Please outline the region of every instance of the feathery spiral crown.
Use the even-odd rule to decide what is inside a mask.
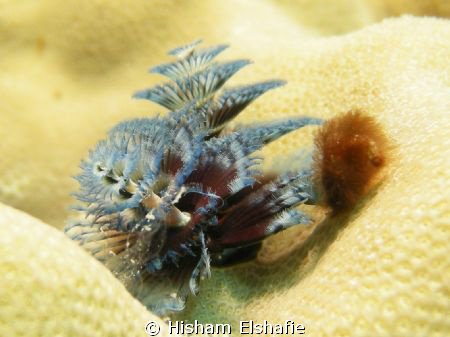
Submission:
[[[309,217],[293,207],[305,202],[314,203],[315,199],[311,184],[311,170],[305,170],[277,175],[265,175],[254,167],[261,161],[253,153],[263,146],[289,132],[310,124],[321,124],[322,120],[306,117],[289,119],[223,132],[225,126],[249,104],[265,92],[283,85],[283,81],[270,81],[223,90],[219,95],[215,95],[227,80],[251,61],[241,60],[222,63],[211,61],[228,46],[222,45],[199,50],[194,49],[200,41],[173,50],[168,53],[179,58],[175,61],[154,67],[149,71],[169,77],[172,81],[135,93],[134,98],[151,100],[167,108],[170,113],[161,117],[135,119],[119,123],[89,154],[89,158],[81,163],[82,172],[76,177],[81,189],[74,195],[82,204],[76,207],[82,216],[66,227],[66,233],[104,263],[141,301],[160,314],[183,309],[189,292],[197,293],[199,277],[210,274],[210,264],[222,264],[259,243],[265,237],[296,224],[309,223]]]

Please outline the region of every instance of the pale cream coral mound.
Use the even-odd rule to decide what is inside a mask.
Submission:
[[[157,321],[163,329],[162,335],[169,334],[163,322],[149,312],[127,292],[123,285],[97,261],[93,259],[77,245],[69,240],[59,231],[24,213],[0,204],[0,230],[9,234],[0,236],[0,265],[2,276],[0,291],[0,336],[136,336],[145,335],[144,327],[148,321]]]
[[[328,118],[355,108],[377,118],[393,144],[392,159],[385,171],[385,180],[347,217],[328,219],[318,211],[315,215],[320,222],[307,240],[301,228],[294,228],[268,241],[256,262],[225,270],[213,270],[213,279],[203,282],[200,295],[190,300],[187,310],[176,318],[211,323],[233,323],[233,335],[237,335],[239,319],[283,323],[288,319],[304,324],[309,336],[450,336],[450,205],[450,20],[433,18],[401,17],[374,24],[381,17],[405,12],[400,1],[335,1],[336,12],[327,10],[312,1],[132,1],[125,6],[120,1],[44,1],[0,2],[0,96],[0,200],[62,229],[76,184],[72,179],[80,159],[117,122],[127,118],[149,116],[162,110],[152,103],[130,100],[131,93],[162,80],[144,73],[148,67],[168,60],[164,51],[200,37],[208,44],[228,42],[232,46],[221,58],[251,58],[255,63],[233,77],[233,84],[273,78],[286,79],[289,83],[254,102],[235,122],[242,123],[302,115]],[[0,206],[0,336],[145,336],[144,323],[154,317],[132,298],[104,267],[54,229],[8,206]],[[299,164],[304,149],[311,146],[315,128],[309,127],[290,134],[265,148],[266,168]],[[415,14],[450,15],[444,1],[418,2],[408,10]]]

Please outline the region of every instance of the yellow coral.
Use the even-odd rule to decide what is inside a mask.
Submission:
[[[2,275],[0,291],[0,336],[132,336],[145,335],[144,326],[149,321],[156,321],[164,328],[163,321],[150,313],[127,292],[123,285],[98,262],[78,247],[75,243],[71,242],[59,231],[26,214],[4,205],[0,205],[0,229],[9,234],[0,236],[0,264]],[[161,334],[166,336],[168,331],[164,329]]]
[[[449,173],[450,22],[443,19],[403,17],[384,21],[346,35],[323,37],[350,31],[372,23],[383,16],[405,12],[401,1],[363,1],[352,12],[347,1],[333,2],[344,15],[330,13],[314,4],[327,1],[310,2],[266,1],[137,1],[124,3],[117,1],[45,1],[0,2],[1,75],[0,152],[0,199],[61,229],[75,184],[70,178],[86,151],[118,121],[161,111],[155,104],[130,100],[131,93],[161,80],[145,74],[147,67],[163,62],[165,50],[201,37],[209,44],[227,42],[233,46],[222,58],[251,57],[256,63],[238,74],[232,81],[242,83],[271,78],[287,79],[289,85],[265,95],[243,112],[236,122],[272,119],[300,114],[327,118],[356,107],[376,117],[396,146],[384,183],[349,217],[323,221],[304,244],[283,233],[266,246],[262,258],[275,247],[284,260],[267,259],[229,270],[215,270],[211,280],[204,282],[200,294],[179,318],[231,324],[236,332],[239,319],[282,323],[288,318],[305,325],[307,335],[376,336],[450,335],[450,263],[447,245],[450,240]],[[95,336],[144,335],[144,323],[153,317],[126,292],[107,270],[56,231],[8,207],[0,208],[0,271],[0,336]],[[276,153],[295,150],[311,142],[313,128],[288,135],[264,150],[270,167],[276,160]],[[415,14],[449,15],[444,0],[427,6],[423,1],[408,10]],[[307,8],[313,18],[306,20],[301,8]]]

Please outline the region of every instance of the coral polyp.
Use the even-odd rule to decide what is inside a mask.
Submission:
[[[81,165],[82,172],[76,177],[81,187],[77,193],[79,218],[73,220],[66,228],[66,233],[106,265],[127,287],[134,295],[156,313],[162,314],[183,309],[189,293],[197,294],[200,279],[211,274],[211,265],[224,264],[249,251],[263,239],[290,226],[310,223],[308,216],[296,208],[299,204],[315,202],[310,169],[276,174],[265,174],[256,168],[261,161],[254,153],[265,145],[292,131],[307,125],[317,125],[323,123],[319,118],[301,117],[232,128],[226,125],[254,100],[267,91],[282,86],[285,82],[276,80],[228,89],[221,89],[226,81],[251,61],[212,62],[213,58],[228,47],[224,45],[196,50],[197,42],[168,52],[179,59],[173,62],[154,67],[150,71],[169,77],[172,81],[135,93],[134,98],[151,100],[167,108],[169,112],[163,116],[125,121],[113,128],[105,139],[100,141]]]

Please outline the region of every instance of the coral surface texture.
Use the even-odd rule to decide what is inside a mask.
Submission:
[[[171,61],[165,51],[201,38],[208,45],[226,43],[232,46],[217,58],[222,61],[247,58],[254,62],[230,79],[230,87],[271,79],[287,80],[287,84],[260,97],[231,123],[244,124],[302,116],[329,119],[351,110],[359,110],[377,120],[392,146],[380,183],[347,214],[332,216],[317,208],[312,212],[316,222],[312,227],[296,226],[266,240],[254,261],[224,269],[212,269],[212,277],[202,282],[199,295],[190,298],[184,311],[171,318],[187,322],[230,323],[233,336],[239,334],[239,320],[285,324],[286,319],[305,326],[305,336],[450,336],[450,9],[449,0],[419,1],[381,0],[271,0],[187,1],[165,0],[120,1],[116,0],[22,1],[0,0],[0,229],[0,336],[145,336],[144,325],[153,320],[162,326],[160,336],[170,335],[167,324],[130,295],[110,271],[62,233],[74,200],[70,193],[76,191],[80,159],[121,120],[166,113],[159,105],[130,97],[135,91],[162,82],[162,76],[145,74],[149,67]],[[264,170],[302,166],[305,151],[311,150],[318,126],[310,126],[293,132],[266,146],[261,152],[265,159]]]

